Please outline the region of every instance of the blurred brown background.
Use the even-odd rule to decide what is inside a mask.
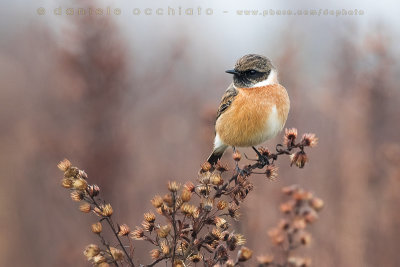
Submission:
[[[113,204],[116,221],[132,226],[140,224],[143,212],[149,211],[152,195],[164,192],[167,180],[194,180],[199,166],[207,157],[212,146],[214,117],[220,98],[232,78],[223,71],[230,68],[239,57],[247,53],[259,53],[271,58],[280,71],[280,81],[288,90],[292,104],[287,127],[297,127],[300,133],[313,131],[320,138],[319,146],[309,152],[310,162],[303,170],[290,168],[288,159],[279,160],[279,179],[273,183],[260,176],[253,178],[256,186],[242,208],[243,220],[235,226],[239,232],[243,232],[257,255],[272,251],[265,231],[276,224],[279,217],[280,187],[297,182],[325,200],[326,205],[318,222],[311,229],[314,239],[310,247],[298,253],[312,258],[314,266],[400,266],[400,212],[400,109],[398,35],[398,18],[391,8],[392,2],[366,3],[325,2],[324,6],[312,1],[251,2],[206,1],[201,4],[203,8],[213,8],[213,16],[135,16],[130,13],[133,8],[197,7],[199,3],[154,1],[132,3],[133,1],[84,1],[80,2],[44,1],[32,3],[16,1],[3,9],[8,11],[1,16],[0,65],[1,84],[0,97],[0,266],[89,266],[82,254],[83,249],[88,243],[98,242],[88,227],[96,218],[80,213],[60,184],[61,175],[55,164],[65,157],[88,173],[90,181],[102,187],[102,196]],[[280,16],[256,17],[235,15],[237,9],[364,9],[364,16]],[[53,16],[53,8],[84,7],[120,7],[123,12],[120,16]],[[149,263],[146,250],[136,243],[136,262]],[[46,7],[47,14],[40,16],[36,13],[39,7]],[[280,141],[278,137],[267,145],[272,148]],[[223,158],[230,163],[230,152]]]

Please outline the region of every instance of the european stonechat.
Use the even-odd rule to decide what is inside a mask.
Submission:
[[[237,61],[233,70],[227,70],[226,72],[233,75],[233,82],[228,88],[222,98],[217,114],[215,128],[216,134],[214,142],[214,148],[207,161],[212,165],[216,164],[221,157],[228,146],[237,147],[252,147],[258,152],[254,147],[276,136],[284,127],[290,107],[290,101],[286,90],[278,81],[276,69],[268,58],[254,54],[250,54],[244,56]]]

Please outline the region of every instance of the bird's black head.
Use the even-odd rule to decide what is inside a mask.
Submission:
[[[267,82],[271,74],[275,69],[270,60],[266,57],[254,54],[249,54],[244,56],[237,61],[234,69],[225,71],[228,73],[233,74],[233,80],[235,87],[240,88],[248,88],[263,84],[263,82]]]

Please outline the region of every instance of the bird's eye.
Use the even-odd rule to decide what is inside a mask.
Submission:
[[[247,72],[249,73],[248,74],[252,76],[253,76],[258,72],[255,70],[251,70]]]

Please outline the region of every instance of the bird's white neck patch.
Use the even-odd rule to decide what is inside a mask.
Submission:
[[[257,83],[252,86],[251,88],[258,87],[266,86],[268,85],[277,84],[278,82],[277,73],[275,69],[272,69],[267,79],[263,81]]]

